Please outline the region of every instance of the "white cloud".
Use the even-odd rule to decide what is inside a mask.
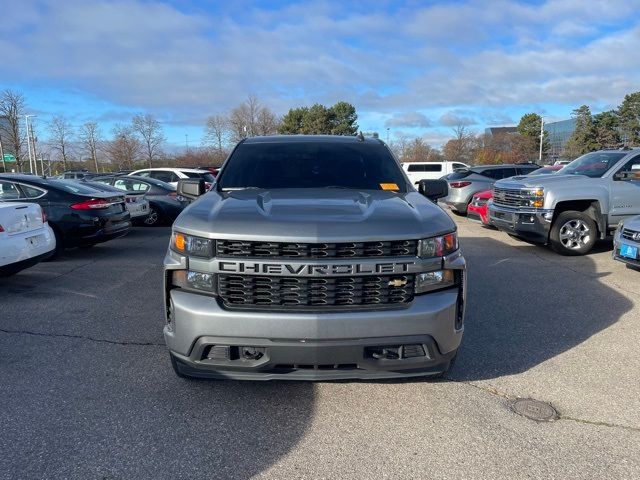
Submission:
[[[430,120],[423,114],[419,112],[403,112],[393,116],[385,121],[385,127],[391,127],[426,128],[431,126]]]
[[[437,110],[443,125],[477,123],[474,119],[509,118],[503,108],[550,104],[567,105],[567,111],[581,103],[618,104],[625,94],[638,89],[640,74],[640,20],[636,19],[640,1],[548,1],[540,5],[499,0],[488,3],[479,0],[418,6],[410,2],[385,12],[384,4],[353,5],[336,2],[307,2],[271,8],[225,5],[218,14],[207,14],[203,6],[189,11],[155,1],[37,1],[3,0],[3,29],[0,33],[0,80],[8,83],[74,89],[127,108],[152,110],[176,118],[196,119],[231,108],[253,93],[281,114],[294,105],[345,100],[355,104],[359,112],[372,112],[386,119],[385,126],[429,129],[428,110]]]

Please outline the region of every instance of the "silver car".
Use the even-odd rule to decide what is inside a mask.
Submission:
[[[476,193],[490,189],[494,182],[501,179],[519,175],[526,175],[541,167],[535,164],[506,164],[502,165],[477,166],[445,176],[449,186],[449,195],[442,200],[454,213],[463,214],[467,213],[467,208]]]
[[[635,216],[620,222],[614,236],[614,245],[613,258],[629,265],[640,267],[640,216]]]

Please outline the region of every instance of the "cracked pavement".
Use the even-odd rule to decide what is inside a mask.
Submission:
[[[640,478],[640,353],[640,273],[611,260],[607,243],[587,257],[566,258],[456,217],[469,267],[469,294],[465,336],[456,367],[445,381],[328,382],[324,383],[277,382],[187,381],[174,377],[162,339],[161,263],[169,236],[169,228],[135,229],[127,237],[85,250],[68,251],[60,261],[40,264],[0,283],[0,378],[2,406],[0,478],[342,478]],[[553,422],[533,422],[510,411],[512,400],[528,397],[548,402],[558,409],[560,418]]]

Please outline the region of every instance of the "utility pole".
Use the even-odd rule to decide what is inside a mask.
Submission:
[[[30,173],[37,173],[37,164],[32,157],[31,144],[31,131],[29,119],[31,117],[36,117],[36,115],[25,115],[25,122],[27,141],[29,160]],[[35,168],[33,167],[35,162]]]
[[[188,134],[185,133],[185,145],[187,152],[189,148],[188,141]]]
[[[38,158],[37,154],[36,145],[37,140],[34,134],[33,129],[33,124],[34,123],[30,122],[30,130],[32,147],[33,151],[34,165],[35,174],[37,175],[38,173],[38,169],[37,164]],[[41,173],[43,176],[44,172],[42,169]]]
[[[541,117],[541,127],[540,136],[539,155],[539,165],[543,164],[542,163],[542,154],[544,135],[544,119],[545,118]]]

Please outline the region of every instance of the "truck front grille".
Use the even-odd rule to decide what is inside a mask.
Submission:
[[[414,295],[414,275],[369,276],[314,278],[272,277],[237,275],[219,275],[219,295],[225,306],[232,307],[250,306],[255,307],[289,309],[319,309],[331,307],[372,306],[385,306],[412,302]]]
[[[524,207],[529,206],[529,201],[530,197],[528,191],[518,189],[494,188],[493,191],[493,203],[498,206],[517,208],[518,207]]]
[[[634,234],[636,234],[640,233],[640,232],[626,228],[623,228],[621,235],[623,238],[634,241],[638,241],[633,239]]]
[[[257,257],[280,258],[356,258],[379,257],[408,257],[417,255],[417,240],[405,240],[362,242],[332,243],[295,243],[273,242],[261,242],[234,240],[216,240],[217,257]]]

